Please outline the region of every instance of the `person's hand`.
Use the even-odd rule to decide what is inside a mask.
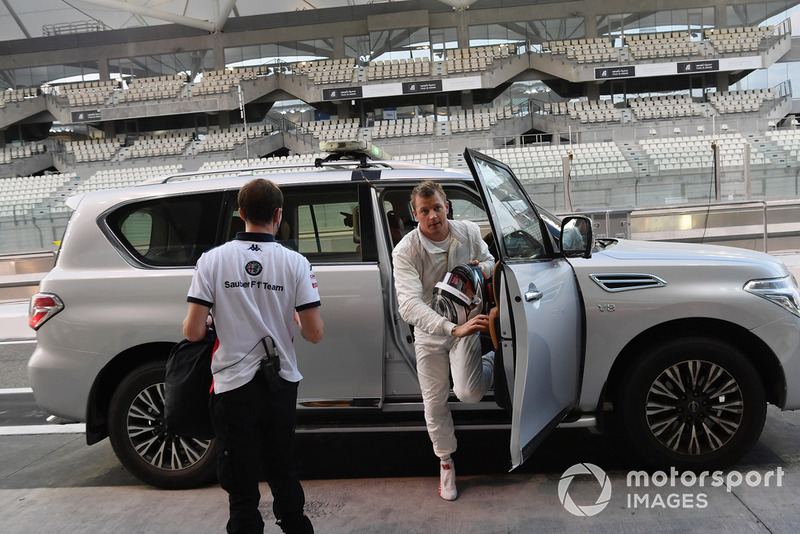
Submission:
[[[454,328],[452,333],[455,337],[462,338],[475,333],[489,333],[489,316],[484,314],[479,314],[465,323]]]

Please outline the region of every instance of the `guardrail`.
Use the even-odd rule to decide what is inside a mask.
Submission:
[[[37,291],[41,278],[53,267],[56,256],[56,251],[41,250],[36,251],[0,254],[0,300],[10,300],[27,299]]]
[[[709,204],[693,204],[664,208],[589,210],[579,213],[593,218],[596,236],[646,240],[673,241],[721,244],[768,252],[800,250],[800,200],[771,201],[739,201]]]
[[[47,272],[53,267],[57,252],[52,250],[38,250],[34,251],[30,251],[7,253],[0,253],[0,274],[5,275],[23,274],[39,272]]]

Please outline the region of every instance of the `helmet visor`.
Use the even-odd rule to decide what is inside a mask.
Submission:
[[[443,278],[442,283],[454,289],[465,297],[466,302],[472,302],[475,295],[475,290],[463,276],[448,271]]]

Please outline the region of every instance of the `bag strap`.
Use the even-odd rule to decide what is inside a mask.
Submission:
[[[271,336],[266,336],[260,340],[265,350],[266,354],[268,358],[273,358],[278,357],[277,350],[274,341]],[[268,344],[266,340],[270,340]]]

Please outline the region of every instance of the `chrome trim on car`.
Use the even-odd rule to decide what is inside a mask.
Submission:
[[[666,286],[667,282],[657,276],[649,274],[627,273],[601,273],[599,274],[591,274],[590,278],[604,290],[610,292],[615,292],[639,289],[646,289]]]

